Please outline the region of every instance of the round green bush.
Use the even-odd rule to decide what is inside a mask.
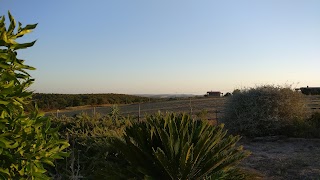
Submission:
[[[228,101],[226,105],[223,121],[231,132],[241,134],[247,136],[259,136],[282,135],[287,135],[293,132],[288,132],[289,127],[293,126],[298,121],[304,121],[307,115],[305,99],[302,94],[293,90],[289,87],[283,87],[271,85],[265,85],[241,90],[241,92],[234,94]]]

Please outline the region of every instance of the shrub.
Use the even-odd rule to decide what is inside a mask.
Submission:
[[[309,129],[310,133],[310,137],[319,138],[320,138],[320,112],[317,112],[313,113],[311,117],[307,120],[307,122],[310,126]]]
[[[62,151],[70,145],[66,141],[59,140],[57,129],[51,128],[51,122],[46,118],[39,114],[37,108],[26,114],[24,106],[30,102],[33,93],[26,90],[32,84],[33,80],[26,71],[35,69],[24,64],[25,61],[17,58],[17,50],[31,47],[35,42],[19,44],[16,40],[34,29],[36,24],[23,27],[19,22],[17,30],[15,19],[8,13],[10,24],[7,29],[5,23],[5,18],[3,15],[0,20],[0,179],[47,179],[45,164],[54,166],[53,161],[67,155],[67,153]]]
[[[270,85],[260,86],[254,88],[246,89],[242,90],[238,93],[236,93],[231,97],[226,105],[223,121],[231,132],[239,133],[243,135],[250,136],[286,135],[290,135],[289,127],[291,127],[298,123],[302,123],[306,117],[306,104],[302,94],[294,91],[288,87],[282,87]]]
[[[294,121],[293,126],[290,126],[285,129],[289,132],[291,133],[289,135],[293,137],[306,138],[320,138],[320,113],[318,112],[314,112],[313,114],[304,121]]]
[[[96,113],[93,117],[83,113],[73,117],[62,116],[57,118],[53,116],[51,118],[54,126],[60,126],[60,133],[63,137],[61,138],[68,138],[71,145],[69,149],[71,153],[70,157],[63,160],[58,160],[59,167],[52,171],[56,177],[60,177],[63,179],[75,179],[79,178],[92,179],[104,179],[110,173],[106,171],[107,167],[113,165],[110,159],[114,159],[115,154],[108,144],[107,139],[114,136],[121,137],[126,126],[130,125],[130,117],[126,118],[116,114],[112,114],[115,116],[102,116]]]
[[[241,146],[235,146],[240,138],[239,136],[231,136],[226,137],[226,131],[223,130],[223,125],[215,126],[209,125],[207,121],[203,121],[191,120],[189,115],[182,114],[180,115],[171,114],[163,115],[161,114],[147,117],[146,121],[133,123],[132,126],[126,128],[123,138],[112,138],[110,142],[111,146],[119,153],[118,159],[122,162],[121,157],[128,162],[117,165],[122,172],[115,174],[115,178],[130,179],[130,178],[143,179],[234,179],[241,179],[245,177],[236,166],[239,161],[249,155],[249,151],[244,151]],[[109,173],[117,173],[115,168]],[[127,174],[122,171],[127,170]]]

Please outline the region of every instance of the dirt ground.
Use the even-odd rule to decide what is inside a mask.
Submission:
[[[266,137],[268,138],[242,139],[240,143],[244,146],[244,148],[251,151],[252,153],[249,157],[242,162],[241,166],[247,170],[257,175],[256,179],[292,180],[295,179],[320,179],[320,139],[309,139],[295,138],[273,137]]]

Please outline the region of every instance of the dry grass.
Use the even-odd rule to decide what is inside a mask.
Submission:
[[[191,109],[190,106],[190,99],[183,100],[179,100],[156,102],[149,102],[140,104],[141,115],[154,113],[159,111],[165,112],[167,111],[172,112],[190,112],[192,107],[193,115],[204,110],[208,110],[208,119],[215,119],[216,114],[216,110],[223,112],[226,101],[228,97],[222,97],[220,98],[197,98],[191,99]],[[79,107],[71,107],[64,110],[60,110],[58,115],[62,115],[70,116],[81,113],[81,112],[85,112],[89,114],[93,113],[93,106],[81,106]],[[130,104],[128,105],[120,105],[120,110],[123,115],[128,115],[128,114],[137,116],[139,111],[139,104]],[[320,111],[320,96],[305,96],[308,102],[308,106],[310,107],[310,111],[314,112],[315,111]],[[103,115],[108,114],[111,110],[112,105],[106,104],[95,108],[97,113],[99,113]],[[56,114],[56,111],[51,111],[46,114],[52,114],[50,113]],[[219,116],[223,115],[220,112]]]
[[[244,147],[252,152],[251,156],[243,161],[242,164],[246,169],[254,170],[256,174],[260,174],[264,179],[281,179],[285,180],[290,179],[320,179],[320,139],[307,139],[293,138],[285,139],[281,138],[277,139],[266,139],[260,138],[257,140],[244,140],[241,142],[244,146]]]
[[[125,116],[128,115],[139,116],[139,105],[140,107],[140,115],[143,116],[146,114],[151,114],[159,112],[157,111],[166,112],[192,112],[193,116],[205,109],[208,113],[207,117],[210,119],[216,119],[216,110],[220,111],[223,110],[225,102],[226,102],[226,98],[222,97],[220,98],[196,98],[192,99],[178,100],[158,102],[150,102],[138,104],[123,105],[119,105],[121,114]],[[59,115],[73,116],[74,114],[78,114],[82,112],[89,113],[87,114],[92,114],[94,111],[93,107],[82,107],[78,109],[73,109],[69,111],[67,110],[59,112]],[[108,106],[104,106],[102,107],[96,107],[95,109],[96,113],[99,113],[103,115],[110,113],[112,107]],[[57,112],[50,112],[55,114]]]

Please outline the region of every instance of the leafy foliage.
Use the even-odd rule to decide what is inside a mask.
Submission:
[[[304,121],[295,121],[293,125],[293,126],[287,128],[287,131],[292,133],[289,134],[293,137],[308,138],[320,138],[320,114],[319,112],[315,112],[308,118]]]
[[[307,116],[306,105],[305,99],[304,99],[302,94],[294,91],[288,87],[279,87],[271,85],[267,85],[265,86],[260,86],[255,88],[245,89],[237,93],[230,97],[225,109],[224,118],[223,122],[226,124],[227,128],[233,132],[248,136],[286,135],[290,135],[291,131],[288,130],[297,123],[303,123],[303,122]]]
[[[307,119],[307,123],[309,126],[308,130],[310,134],[309,133],[309,137],[311,137],[320,138],[320,112],[316,112],[312,114],[311,117]]]
[[[130,179],[128,178],[147,179],[206,179],[210,178],[215,179],[241,179],[245,177],[236,167],[237,163],[250,154],[236,145],[240,137],[231,135],[226,138],[226,131],[223,130],[223,125],[215,126],[209,125],[207,121],[203,121],[191,120],[189,115],[181,114],[182,115],[169,114],[165,115],[159,114],[160,115],[150,116],[143,122],[135,122],[131,126],[126,128],[123,138],[111,138],[110,144],[116,151],[120,153],[119,159],[124,158],[127,162],[126,164],[122,163],[119,167],[122,167],[122,171],[117,178]],[[117,173],[115,168],[109,173]],[[125,168],[127,173],[122,172]],[[126,173],[127,177],[122,176]]]
[[[33,93],[27,90],[33,81],[25,70],[34,70],[34,68],[24,64],[25,61],[17,58],[17,50],[32,47],[35,41],[28,43],[18,43],[16,40],[35,29],[37,24],[23,26],[19,21],[17,29],[16,22],[12,15],[8,13],[10,24],[6,29],[5,18],[3,15],[0,19],[0,179],[47,179],[45,165],[46,164],[53,166],[54,160],[62,158],[68,154],[62,151],[70,145],[66,141],[59,140],[57,129],[51,128],[51,122],[46,118],[42,116],[38,113],[37,108],[28,114],[24,113],[24,106],[29,103]]]
[[[89,105],[115,104],[128,104],[140,102],[146,102],[150,100],[154,101],[156,99],[153,99],[131,95],[119,94],[53,94],[35,93],[33,96],[33,101],[34,101],[38,104],[39,108],[43,110],[64,109],[67,107],[71,107]]]
[[[67,160],[58,160],[59,167],[52,171],[56,177],[62,177],[62,179],[76,179],[73,177],[82,177],[88,179],[104,179],[109,173],[106,169],[112,165],[115,154],[108,144],[108,138],[116,136],[121,137],[126,126],[130,125],[131,123],[130,117],[123,117],[115,113],[111,113],[107,116],[102,116],[98,113],[93,116],[90,116],[86,114],[80,114],[74,117],[70,117],[62,116],[57,118],[53,116],[51,118],[54,126],[60,126],[60,133],[64,138],[68,138],[70,143],[72,146],[68,149],[71,151],[71,155]]]

